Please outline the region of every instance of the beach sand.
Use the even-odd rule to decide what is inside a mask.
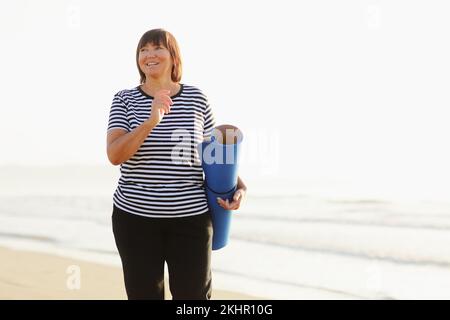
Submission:
[[[37,299],[48,300],[58,299],[65,300],[89,300],[93,299],[100,300],[110,299],[115,300],[127,299],[124,287],[121,268],[97,264],[69,258],[34,252],[14,250],[0,247],[0,299],[10,299],[33,300]],[[219,290],[213,290],[212,299],[219,300],[235,299],[240,300],[256,299],[260,298],[234,292]],[[170,299],[170,294],[166,284],[166,299]]]

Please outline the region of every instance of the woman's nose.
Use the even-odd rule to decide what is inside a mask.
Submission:
[[[144,55],[146,57],[150,57],[150,58],[152,57],[156,57],[156,53],[157,52],[151,50],[147,51]]]

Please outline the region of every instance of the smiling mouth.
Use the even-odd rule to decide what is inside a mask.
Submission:
[[[157,65],[160,63],[152,62],[151,63],[147,63],[146,66],[150,66],[148,67]]]

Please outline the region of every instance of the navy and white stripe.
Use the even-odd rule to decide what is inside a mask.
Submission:
[[[121,174],[114,196],[114,204],[121,209],[130,213],[150,217],[179,217],[196,215],[206,213],[208,209],[203,181],[203,172],[199,159],[196,146],[210,135],[215,124],[213,113],[205,95],[197,87],[181,84],[181,89],[176,95],[171,97],[173,102],[170,113],[165,115],[162,120],[152,131],[135,154],[120,166]],[[142,91],[140,87],[118,92],[113,99],[109,118],[108,129],[123,129],[127,131],[131,131],[148,119],[151,112],[151,105],[153,98]],[[173,153],[182,156],[174,158]]]

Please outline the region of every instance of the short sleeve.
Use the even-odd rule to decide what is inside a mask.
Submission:
[[[208,139],[211,137],[212,131],[215,126],[215,119],[210,105],[208,101],[207,100],[204,116],[204,125],[203,136],[204,140]]]
[[[127,131],[131,131],[129,123],[127,117],[127,107],[122,97],[117,92],[114,96],[111,107],[109,116],[108,129],[106,130],[115,129],[123,129]]]

